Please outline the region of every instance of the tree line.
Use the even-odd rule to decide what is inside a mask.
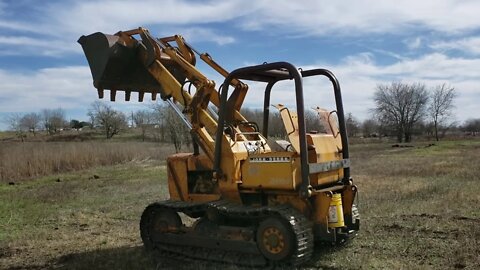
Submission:
[[[61,130],[69,125],[66,119],[66,115],[64,110],[60,108],[56,109],[44,109],[37,113],[38,112],[25,113],[27,114],[14,113],[6,117],[5,121],[8,125],[11,131],[14,131],[19,138],[23,141],[26,136],[26,132],[31,132],[35,136],[39,130],[43,130],[50,135],[57,133]]]
[[[410,142],[413,135],[426,135],[439,140],[449,130],[457,129],[475,135],[480,131],[480,119],[471,119],[459,126],[454,120],[452,113],[454,106],[454,101],[457,94],[455,88],[446,84],[442,84],[428,89],[424,83],[411,83],[393,82],[389,84],[377,84],[373,97],[375,107],[371,109],[371,117],[361,122],[351,113],[346,113],[346,123],[349,136],[354,137],[395,137],[398,142]],[[190,133],[175,112],[161,102],[147,108],[127,114],[114,108],[106,103],[95,101],[90,106],[87,114],[89,121],[81,121],[74,119],[67,121],[65,111],[61,109],[44,109],[39,112],[35,112],[23,114],[11,114],[5,119],[11,129],[23,140],[28,132],[35,136],[40,129],[50,135],[56,134],[65,129],[77,129],[88,128],[101,131],[108,140],[129,128],[135,128],[140,131],[141,141],[152,140],[173,143],[178,152],[184,145],[189,146],[191,139]],[[287,138],[279,113],[271,110],[269,122],[269,136],[280,138]],[[324,132],[323,128],[315,111],[305,110],[305,116],[307,131]],[[249,121],[257,123],[261,131],[263,122],[263,110],[247,109],[242,109],[242,113]]]
[[[433,129],[433,133],[437,142],[439,139],[439,129],[446,129],[451,123],[452,111],[454,107],[454,100],[457,95],[454,87],[449,86],[445,84],[438,85],[429,90],[424,83],[411,83],[393,82],[390,84],[378,84],[375,90],[374,95],[375,108],[373,111],[375,117],[383,128],[390,132],[395,134],[398,142],[410,142],[415,129],[422,125],[430,125]]]

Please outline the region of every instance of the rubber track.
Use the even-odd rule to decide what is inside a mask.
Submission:
[[[198,214],[212,208],[216,209],[218,213],[226,217],[250,219],[254,222],[259,221],[267,217],[278,217],[288,222],[292,227],[295,237],[297,245],[294,252],[289,261],[281,263],[279,266],[297,266],[308,261],[313,253],[314,239],[312,231],[312,225],[310,221],[295,209],[286,205],[256,207],[239,205],[223,200],[205,203],[197,203],[178,201],[164,201],[154,203],[148,207],[154,206],[188,214],[193,213]],[[184,256],[195,259],[220,263],[234,264],[239,266],[256,267],[264,267],[271,264],[261,254],[257,255],[221,249],[211,249],[191,247],[180,245],[176,246],[172,245],[160,245],[155,246],[165,254],[173,257]]]

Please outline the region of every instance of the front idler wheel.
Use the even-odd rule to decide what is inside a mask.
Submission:
[[[147,207],[144,211],[141,218],[140,225],[140,231],[142,240],[145,247],[149,252],[155,248],[155,239],[161,238],[162,234],[172,232],[176,232],[182,226],[182,222],[180,216],[174,211],[170,209],[166,209],[154,204]]]
[[[295,241],[296,241],[294,233],[290,224],[276,217],[272,217],[266,219],[260,223],[256,234],[257,240],[257,245],[262,254],[269,260],[276,262],[283,262],[288,260],[292,255],[294,251]]]

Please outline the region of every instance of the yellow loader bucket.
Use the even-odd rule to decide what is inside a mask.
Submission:
[[[126,92],[126,100],[130,100],[130,92],[139,92],[139,101],[143,101],[143,94],[146,92],[152,93],[152,99],[155,99],[157,93],[162,93],[162,87],[154,77],[149,72],[138,56],[139,46],[143,46],[140,40],[136,47],[128,47],[119,42],[120,37],[115,35],[109,35],[98,32],[87,36],[80,37],[78,41],[82,46],[92,74],[94,86],[98,89],[100,98],[102,98],[104,89],[112,90],[110,99],[115,100],[115,91],[122,90]],[[185,77],[179,72],[177,67],[166,65],[180,83],[185,82]]]

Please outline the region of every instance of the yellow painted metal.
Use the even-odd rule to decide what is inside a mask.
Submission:
[[[356,195],[357,189],[356,185],[353,185],[351,182],[350,184],[345,186],[342,195],[342,202],[344,213],[344,215],[352,216],[352,208],[354,200]]]
[[[243,162],[242,169],[242,187],[249,188],[259,188],[267,190],[269,189],[288,190],[295,190],[301,181],[300,175],[297,171],[299,167],[295,159],[296,153],[290,152],[273,152],[269,153],[257,154],[249,155],[248,158]]]
[[[168,183],[170,198],[174,200],[184,200],[188,197],[187,174],[187,159],[192,154],[183,153],[179,154],[172,155],[167,158],[167,163]]]
[[[316,224],[321,224],[323,228],[328,228],[328,219],[329,209],[332,198],[333,193],[328,191],[328,192],[317,193],[314,197],[314,214],[313,219]]]
[[[329,208],[328,222],[328,226],[331,228],[344,227],[345,225],[343,212],[342,201],[342,197],[340,193],[334,193],[332,197]]]
[[[170,196],[170,199],[174,200],[193,201],[203,202],[217,200],[221,197],[217,186],[210,194],[204,194],[190,193],[188,185],[188,172],[197,171],[207,171],[212,169],[212,164],[209,158],[203,155],[194,155],[191,153],[179,153],[170,156],[167,158],[168,184]]]
[[[342,156],[336,144],[336,140],[333,135],[323,134],[307,134],[307,145],[313,146],[313,150],[309,150],[309,163],[319,163],[323,162],[341,160]],[[335,182],[343,178],[343,169],[336,170],[314,174],[310,175],[311,185],[313,186],[322,185]]]
[[[300,146],[299,135],[298,122],[298,118],[297,113],[289,110],[288,108],[281,104],[277,104],[279,105],[275,105],[275,106],[279,111],[286,131],[290,142],[292,146],[294,151],[299,152]]]
[[[317,163],[340,160],[342,159],[341,150],[341,142],[338,135],[338,123],[329,118],[330,114],[326,113],[320,109],[318,109],[321,116],[327,118],[322,120],[324,124],[329,126],[330,130],[327,134],[307,134],[307,142],[309,150],[308,156],[309,158],[309,163]],[[279,110],[290,142],[294,151],[298,152],[299,146],[298,117],[296,113],[291,111],[283,105],[279,104],[275,106]],[[337,170],[318,173],[310,176],[312,186],[322,185],[335,182],[343,177],[343,169],[339,169]]]
[[[236,201],[240,200],[238,192],[237,183],[241,177],[241,161],[245,159],[247,155],[247,149],[243,146],[243,142],[237,142],[237,138],[229,138],[224,136],[222,140],[223,147],[221,167],[224,174],[223,179],[219,184],[222,196]],[[209,98],[205,104],[200,100],[197,104],[203,103],[203,107],[207,107],[209,101],[218,107],[218,96],[215,90],[215,83],[207,78],[194,67],[190,62],[186,60],[173,49],[170,46],[161,51],[166,54],[184,69],[186,76],[196,82],[197,93],[203,93],[205,98]],[[193,125],[193,132],[197,134],[200,140],[199,142],[200,146],[211,160],[215,159],[213,156],[214,142],[212,136],[217,131],[217,123],[204,108],[200,107],[194,107],[188,115]],[[185,106],[191,106],[196,95],[193,97],[188,93],[181,89],[181,85],[162,63],[159,59],[147,68],[153,76],[162,86],[165,91],[164,95],[171,95],[176,101]],[[242,121],[246,120],[236,109],[234,113],[235,119]],[[246,141],[245,137],[241,136],[240,141]],[[266,141],[261,139],[262,143],[266,146]],[[238,133],[241,134],[241,130],[234,130]],[[194,116],[194,115],[198,115],[198,119]]]
[[[307,217],[309,217],[312,215],[312,211],[313,207],[310,202],[309,200],[299,197],[297,192],[293,192],[285,193],[277,192],[277,194],[272,196],[269,196],[268,201],[268,205],[285,205],[287,204],[292,206],[296,209],[302,213]]]

